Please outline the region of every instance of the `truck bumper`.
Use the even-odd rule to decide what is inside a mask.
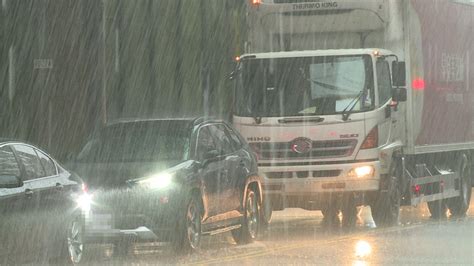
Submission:
[[[264,181],[262,185],[265,199],[279,205],[285,205],[275,208],[280,209],[286,207],[301,207],[284,203],[299,202],[304,205],[310,201],[317,205],[325,204],[340,196],[343,197],[350,195],[358,195],[362,197],[367,192],[379,190],[380,180],[380,161],[370,161],[368,162],[358,162],[339,164],[311,165],[295,166],[281,166],[259,167],[260,174],[264,177]],[[361,178],[349,175],[354,168],[368,166],[373,167],[373,174],[369,176]]]

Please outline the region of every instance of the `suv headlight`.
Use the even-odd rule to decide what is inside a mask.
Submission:
[[[140,184],[152,189],[164,189],[170,187],[172,183],[173,177],[173,175],[169,173],[162,173],[154,175],[147,177],[137,182]]]

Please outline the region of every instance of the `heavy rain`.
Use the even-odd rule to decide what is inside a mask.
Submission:
[[[0,8],[0,265],[237,265],[314,265],[474,265],[474,200],[471,196],[474,183],[474,0],[337,0],[2,0]]]

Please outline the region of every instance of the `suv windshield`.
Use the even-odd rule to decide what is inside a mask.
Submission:
[[[374,101],[372,65],[370,56],[366,55],[350,56],[306,57],[270,59],[244,59],[241,65],[241,71],[237,83],[236,95],[237,99],[236,114],[242,116],[264,116],[271,117],[280,116],[325,115],[341,113],[358,95],[362,95],[362,99],[351,111],[358,112],[372,109]]]
[[[100,134],[98,138],[95,138],[88,142],[78,156],[78,161],[83,162],[93,162],[97,163],[104,162],[149,162],[179,160],[185,160],[188,156],[190,133],[189,121],[149,121],[145,122],[122,123],[106,127]]]

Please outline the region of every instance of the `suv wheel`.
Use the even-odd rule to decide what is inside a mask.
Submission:
[[[261,208],[258,197],[252,189],[248,189],[246,193],[244,211],[244,218],[242,224],[240,228],[232,231],[232,235],[236,243],[241,244],[251,243],[257,238],[259,229],[261,216],[260,213]]]
[[[173,238],[173,245],[176,252],[181,253],[188,253],[195,250],[199,248],[202,234],[201,228],[202,216],[202,207],[200,199],[196,196],[193,196],[189,201],[186,208],[186,212],[183,221],[178,222],[178,231],[176,237]]]

